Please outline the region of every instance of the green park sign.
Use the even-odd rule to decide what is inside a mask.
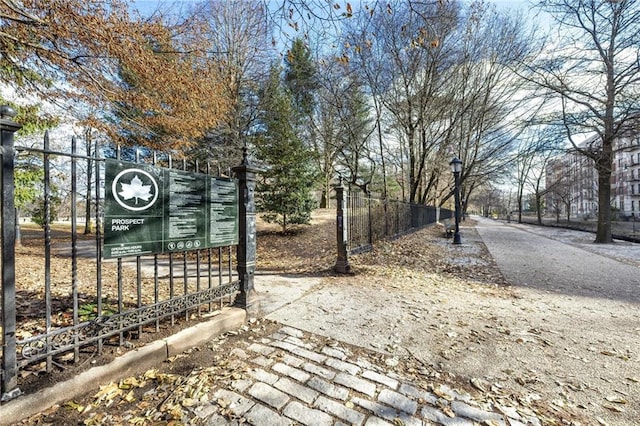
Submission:
[[[107,159],[105,163],[104,249],[103,254],[104,259],[151,254],[177,252],[238,244],[238,185],[236,180],[136,163]]]

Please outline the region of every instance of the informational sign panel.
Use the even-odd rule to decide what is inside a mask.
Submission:
[[[135,163],[106,159],[105,164],[105,191],[104,258],[110,258],[199,249],[238,244],[238,188],[235,180]]]

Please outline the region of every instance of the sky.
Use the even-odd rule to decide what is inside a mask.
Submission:
[[[526,0],[492,0],[489,2],[496,4],[496,6],[503,8],[521,8],[528,7],[528,1]]]
[[[132,8],[138,10],[142,16],[147,16],[159,9],[165,11],[169,9],[179,10],[181,6],[190,6],[201,2],[204,0],[132,0]],[[526,16],[528,14],[533,17],[536,13],[532,9],[531,4],[532,0],[485,0],[489,3],[495,4],[498,10],[523,12]],[[255,1],[265,1],[269,4],[274,3],[280,8],[285,0],[252,0]],[[548,25],[548,20],[535,15],[535,19],[544,26]],[[370,3],[375,0],[364,1],[360,0],[352,0],[352,4],[357,8],[356,4],[363,4]],[[338,4],[347,2],[347,0],[335,0]],[[324,2],[326,0],[309,0],[316,1]],[[472,0],[464,0],[469,2]]]
[[[203,0],[134,0],[133,3],[138,9],[143,14],[149,13],[155,10],[159,4],[172,4],[174,3],[191,4],[197,3]],[[530,7],[528,3],[529,0],[489,0],[490,3],[494,3],[499,9],[521,9],[527,11]],[[282,0],[278,0],[278,4],[282,4]],[[266,0],[270,2],[275,0]]]

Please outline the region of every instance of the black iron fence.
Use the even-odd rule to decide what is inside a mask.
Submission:
[[[353,253],[370,250],[372,245],[376,242],[386,238],[393,238],[434,223],[441,219],[448,219],[453,217],[453,211],[446,209],[441,209],[431,206],[421,205],[395,200],[388,200],[375,198],[361,191],[349,190],[347,197],[348,245],[349,252]]]
[[[350,267],[348,261],[348,255],[371,250],[373,244],[383,239],[396,237],[439,221],[453,218],[454,212],[450,210],[430,206],[413,204],[396,200],[377,199],[359,190],[348,190],[339,184],[336,188],[337,208],[337,230],[338,258],[334,269],[340,273],[350,272]]]
[[[74,138],[69,153],[51,150],[47,135],[41,148],[14,147],[13,134],[21,127],[12,121],[13,111],[3,106],[0,116],[2,171],[1,251],[2,257],[2,353],[2,402],[20,396],[19,377],[28,376],[28,371],[51,371],[67,363],[80,361],[85,353],[102,352],[105,345],[123,345],[129,339],[139,337],[141,333],[159,331],[164,321],[189,320],[235,302],[246,309],[253,286],[253,271],[255,267],[255,217],[251,188],[256,170],[250,168],[244,159],[242,164],[234,169],[239,181],[239,245],[108,259],[103,254],[103,231],[105,184],[105,159],[79,152]],[[41,192],[41,218],[36,225],[17,218],[16,203],[21,195],[14,182],[23,164],[16,161],[18,154],[31,157],[43,172],[29,185]],[[181,162],[178,169],[209,174],[208,168],[200,171],[198,165]],[[87,217],[94,222],[91,235],[85,235],[83,225]],[[145,160],[138,157],[134,161],[155,164],[158,156],[152,155]],[[57,221],[53,220],[63,204],[68,210]],[[164,167],[173,167],[171,159],[166,157]]]

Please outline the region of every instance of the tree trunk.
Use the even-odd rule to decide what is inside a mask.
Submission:
[[[542,208],[541,196],[540,196],[536,194],[536,198],[535,196],[536,202],[536,207],[537,219],[537,223],[540,225],[542,225],[542,216],[541,212]]]
[[[522,216],[523,206],[522,195],[519,195],[518,200],[518,223],[522,223]]]
[[[325,173],[325,175],[323,179],[324,180],[322,194],[320,204],[320,208],[330,208],[331,185],[330,183],[331,179],[331,175],[329,173]]]
[[[598,174],[598,203],[599,207],[598,212],[598,219],[595,243],[612,243],[611,224],[611,210],[610,206],[611,186],[611,161],[607,162],[606,155],[603,154],[600,160],[596,165],[596,167]]]
[[[409,202],[412,203],[416,202],[417,194],[420,182],[420,175],[416,173],[416,151],[414,136],[415,138],[415,130],[413,127],[409,127],[407,131],[408,145],[407,149],[409,158]]]
[[[326,208],[328,208],[328,195],[326,190],[325,188],[322,192],[321,198],[320,205],[319,207],[323,209]]]
[[[378,116],[377,125],[378,141],[379,145],[382,171],[383,183],[383,194],[382,198],[386,200],[387,198],[387,188],[386,165],[384,152],[384,148],[382,131],[381,126],[380,119]]]

